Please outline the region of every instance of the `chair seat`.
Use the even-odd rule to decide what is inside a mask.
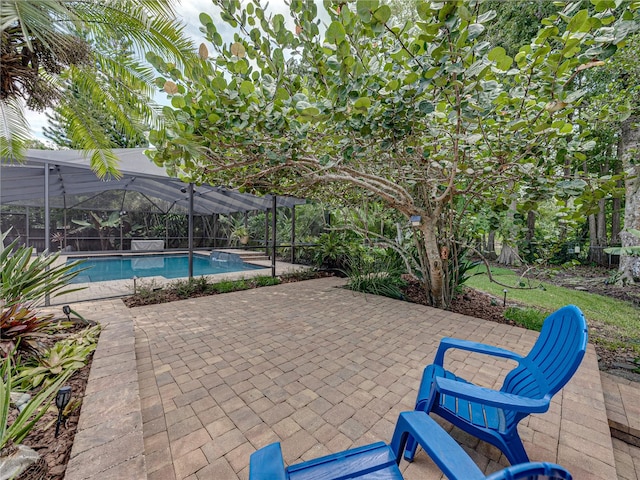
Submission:
[[[333,480],[366,478],[368,480],[403,480],[402,475],[396,463],[396,456],[388,445],[382,442],[378,442],[373,444],[330,455],[288,467],[286,471],[288,480]]]
[[[503,431],[505,424],[505,417],[502,409],[454,397],[446,394],[439,395],[438,407],[452,415],[478,427],[485,428],[497,431]],[[454,374],[438,365],[433,364],[426,367],[424,372],[420,391],[418,395],[418,401],[429,398],[432,381],[435,377],[443,377],[455,381],[470,384],[467,380]]]
[[[249,480],[345,480],[349,479],[372,480],[402,480],[403,478],[398,466],[407,441],[411,435],[422,447],[447,478],[454,480],[571,480],[571,474],[560,466],[546,463],[530,463],[513,466],[486,477],[460,445],[435,421],[424,412],[414,411],[400,413],[390,445],[380,442],[311,460],[293,466],[285,467],[280,443],[276,442],[260,449],[251,455],[249,470]]]

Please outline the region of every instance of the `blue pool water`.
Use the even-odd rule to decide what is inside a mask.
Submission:
[[[184,277],[188,277],[188,254],[155,254],[153,255],[125,255],[98,257],[73,257],[68,259],[67,263],[77,260],[86,260],[75,269],[89,268],[75,277],[72,283],[80,283],[127,279],[138,277],[160,276],[171,279]],[[205,275],[234,272],[264,268],[239,261],[222,261],[212,260],[207,256],[193,254],[193,273],[194,277]]]

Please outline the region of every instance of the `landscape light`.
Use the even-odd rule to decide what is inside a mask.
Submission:
[[[59,389],[56,396],[55,400],[56,406],[58,409],[58,418],[56,424],[55,437],[57,438],[59,434],[59,428],[64,418],[63,412],[65,407],[67,406],[70,400],[71,396],[71,386],[66,386]]]
[[[71,309],[69,305],[64,305],[62,308],[63,313],[67,316],[69,322],[70,320],[71,322],[70,317]]]

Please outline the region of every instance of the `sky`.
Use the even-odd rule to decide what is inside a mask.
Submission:
[[[200,12],[207,12],[217,24],[219,32],[225,41],[230,41],[232,38],[232,32],[223,21],[217,22],[218,16],[216,7],[213,5],[211,0],[177,0],[179,3],[176,9],[178,16],[182,19],[186,26],[185,31],[194,41],[196,48],[202,43],[205,42],[210,52],[214,51],[212,46],[206,42],[203,35],[199,29],[200,25],[199,18]],[[47,120],[44,112],[38,112],[27,110],[25,112],[31,128],[32,134],[35,138],[49,144],[51,143],[44,136],[42,132],[42,128],[47,125]],[[284,15],[285,19],[289,18],[288,11],[288,7],[283,0],[272,0],[268,2],[270,12],[274,14],[280,13]],[[155,100],[161,104],[168,104],[166,96],[163,92],[159,92]],[[320,4],[318,11],[324,11]],[[322,0],[317,0],[319,4]],[[289,26],[293,29],[293,24]]]

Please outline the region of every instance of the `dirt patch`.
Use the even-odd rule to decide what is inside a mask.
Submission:
[[[592,267],[576,267],[569,271],[554,272],[539,276],[539,279],[556,285],[606,296],[629,302],[640,308],[640,285],[630,285],[622,286],[605,283],[611,276],[611,272],[606,270]],[[637,352],[629,346],[617,345],[619,338],[602,326],[591,325],[591,340],[596,350],[600,370],[615,374],[640,383],[640,365]],[[469,288],[464,288],[462,293],[455,297],[450,307],[450,311],[470,316],[500,323],[515,325],[514,322],[504,317],[505,308],[501,299],[485,293]],[[413,302],[428,305],[425,293],[417,282],[410,282],[404,291],[406,299]]]
[[[540,279],[555,285],[610,297],[620,300],[629,302],[640,309],[640,284],[628,284],[624,285],[615,283],[615,271],[602,268],[586,266],[577,266],[570,269],[550,270],[541,273]]]

